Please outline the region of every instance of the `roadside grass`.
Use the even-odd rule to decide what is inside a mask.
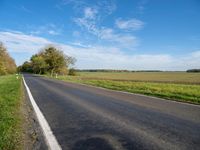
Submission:
[[[142,82],[138,82],[120,81],[100,80],[87,80],[81,83],[102,87],[114,90],[124,91],[132,93],[137,93],[147,95],[154,96],[162,98],[175,100],[178,101],[182,101],[196,104],[200,104],[200,85],[188,85],[180,84],[162,83],[158,83]]]
[[[79,76],[58,76],[58,78],[57,79],[65,81],[80,83],[101,87],[114,90],[130,92],[131,93],[136,93],[141,94],[158,97],[167,99],[172,100],[186,102],[196,104],[200,104],[200,85],[194,81],[198,80],[197,76],[199,76],[200,74],[190,74],[188,78],[188,79],[192,77],[190,76],[196,76],[196,80],[190,79],[190,83],[193,80],[193,83],[189,84],[187,84],[183,82],[186,75],[183,72],[183,76],[180,83],[178,83],[174,81],[174,83],[172,82],[175,78],[171,79],[167,79],[170,80],[172,81],[171,82],[160,82],[158,81],[163,81],[160,76],[155,82],[149,81],[147,82],[146,80],[148,80],[147,75],[150,73],[145,73],[147,74],[146,76],[144,72],[141,74],[146,77],[145,81],[143,77],[138,81],[134,81],[130,80],[130,82],[128,79],[124,80],[122,79],[126,79],[127,73],[117,73],[119,78],[119,76],[121,76],[120,80],[114,80],[112,79],[117,77],[112,77],[110,74],[111,73],[95,73],[95,77],[93,72],[92,75],[88,75],[86,79],[85,77],[85,73],[83,76],[82,72]],[[101,79],[102,74],[104,75],[107,74],[110,79]],[[160,73],[152,73],[157,75],[158,77]],[[168,73],[166,76],[173,76]],[[182,74],[178,72],[179,76]],[[91,78],[89,77],[94,76]],[[122,76],[124,75],[125,77]]]
[[[22,91],[21,86],[21,77],[17,80],[15,75],[8,75],[6,76],[0,76],[0,150],[12,150],[21,149],[22,141],[21,142],[22,132],[22,118],[20,110],[21,102],[21,95]]]

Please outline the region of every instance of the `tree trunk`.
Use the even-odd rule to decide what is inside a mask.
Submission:
[[[51,72],[51,77],[53,77],[54,69],[52,69]]]

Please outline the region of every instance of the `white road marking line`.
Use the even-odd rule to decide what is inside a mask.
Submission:
[[[47,121],[44,116],[40,110],[33,97],[31,93],[29,88],[26,83],[24,77],[22,77],[23,79],[23,81],[27,91],[29,97],[32,105],[36,114],[37,117],[40,125],[42,129],[47,145],[50,150],[60,150],[62,149],[58,142],[57,142],[56,138],[53,133]]]

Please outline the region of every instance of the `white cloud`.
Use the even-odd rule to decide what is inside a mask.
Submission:
[[[91,19],[89,19],[84,17],[82,18],[75,18],[74,21],[76,24],[85,29],[90,33],[95,34],[93,35],[98,35],[98,31],[99,32],[96,26],[96,24],[95,20]]]
[[[60,7],[62,7],[64,5],[70,5],[71,4],[74,9],[79,9],[79,8],[87,5],[87,3],[83,0],[62,0],[59,6]]]
[[[77,6],[79,11],[80,11],[80,6],[82,9],[82,17],[77,17],[73,19],[75,23],[79,26],[84,30],[85,30],[89,33],[95,36],[99,39],[102,40],[108,44],[109,42],[111,45],[115,44],[121,47],[128,48],[133,48],[138,45],[138,39],[134,36],[130,34],[124,33],[119,33],[115,30],[112,28],[105,27],[100,25],[102,20],[105,16],[109,15],[115,11],[117,7],[114,0],[102,0],[98,2],[94,5],[93,6],[89,5],[87,5],[81,1],[77,1],[71,0],[67,1],[65,0],[65,4],[74,4],[76,9],[77,9]],[[75,34],[74,34],[75,36],[77,35]]]
[[[109,15],[111,14],[117,9],[116,2],[115,0],[104,0],[94,1],[94,4],[91,5],[91,4],[84,0],[62,0],[61,4],[59,6],[59,10],[61,6],[62,8],[62,5],[71,5],[73,8],[75,12],[81,12],[79,11],[83,9],[82,8],[86,7],[90,7],[92,6],[99,9],[101,13],[105,15]]]
[[[84,7],[83,13],[83,17],[75,18],[74,17],[74,22],[81,27],[86,28],[89,32],[94,34],[95,35],[99,34],[98,33],[96,25],[97,20],[97,16],[96,16],[98,11],[95,8],[87,7],[85,9]]]
[[[141,20],[135,19],[131,19],[127,20],[117,19],[115,22],[116,26],[121,29],[132,30],[137,30],[141,29],[144,25],[144,24]]]
[[[95,15],[99,12],[95,9],[90,7],[86,7],[84,10],[84,17],[89,19],[93,19],[97,16]]]
[[[76,46],[84,48],[90,48],[92,46],[90,45],[86,45],[79,42],[73,42],[69,44],[75,46]]]
[[[91,20],[89,20],[86,18],[77,18],[74,20],[76,23],[76,24],[83,28],[84,28],[90,33],[94,35],[103,40],[105,40],[109,42],[116,42],[114,43],[120,46],[128,48],[128,47],[132,47],[132,48],[138,45],[138,40],[135,36],[128,34],[116,33],[113,29],[104,27],[100,28],[97,27],[95,21]]]
[[[96,19],[97,17],[96,16],[98,12],[96,9],[87,7],[87,8],[84,9],[84,13],[83,17],[78,18],[74,18],[74,22],[78,25],[84,29],[86,29],[89,33],[94,35],[98,37],[99,39],[106,40],[106,41],[114,43],[122,47],[128,48],[129,47],[133,48],[134,47],[138,45],[138,41],[136,37],[132,35],[125,33],[118,33],[113,29],[105,27],[98,27],[97,24],[98,24]]]
[[[107,14],[109,15],[113,13],[117,8],[115,0],[102,0],[100,1],[99,1],[97,5],[99,5],[97,6],[103,10],[101,11],[103,11]]]
[[[62,31],[62,27],[60,25],[59,27],[54,24],[50,23],[42,26],[37,27],[39,26],[35,27],[31,27],[33,28],[29,30],[32,30],[30,33],[34,35],[46,34],[53,35],[60,35]]]
[[[132,48],[138,45],[138,41],[137,38],[132,35],[127,34],[123,34],[115,33],[113,29],[108,28],[104,28],[99,31],[99,35],[98,36],[102,39],[104,39],[115,42],[121,45],[122,46],[127,48],[130,47]]]
[[[59,35],[59,32],[52,30],[48,30],[47,33],[51,35]]]
[[[191,53],[192,57],[200,57],[200,50],[198,51],[194,51],[196,52]]]
[[[6,45],[10,52],[24,52],[33,53],[36,51],[34,50],[38,50],[44,45],[52,43],[48,40],[47,39],[35,36],[27,35],[21,32],[0,32],[0,41],[2,41]]]
[[[56,45],[62,49],[68,55],[76,57],[78,61],[77,60],[76,68],[87,69],[121,69],[142,70],[146,70],[144,69],[151,70],[149,69],[158,70],[186,70],[192,68],[200,68],[200,51],[195,51],[191,53],[186,54],[182,56],[172,56],[168,54],[157,54],[153,55],[147,54],[128,54],[123,52],[120,48],[111,46],[93,46],[85,45],[81,43],[73,43],[71,44],[57,43],[41,37],[29,35],[25,34],[21,32],[14,32],[12,31],[6,32],[0,31],[0,39],[6,46],[11,54],[16,53],[20,54],[21,53],[25,54],[26,52],[30,56],[35,53],[46,45],[48,44],[52,44]],[[26,60],[19,60],[19,58],[15,56],[15,60],[19,64]]]

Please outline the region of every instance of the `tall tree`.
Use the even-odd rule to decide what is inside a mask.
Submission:
[[[40,54],[35,54],[37,55],[33,55],[31,58],[31,60],[33,68],[33,72],[35,73],[39,73],[40,74],[45,72],[45,70],[48,66],[46,62],[45,61],[44,57]]]
[[[41,52],[48,66],[48,70],[50,71],[52,77],[55,72],[57,73],[62,69],[65,67],[65,68],[69,67],[69,65],[74,63],[75,61],[75,59],[71,57],[64,54],[63,51],[62,51],[51,45],[51,46],[46,47],[42,52]]]
[[[10,73],[15,73],[16,71],[16,66],[15,61],[11,58],[7,52],[6,48],[5,47],[1,41],[0,44],[0,75],[2,75]]]
[[[75,58],[65,55],[61,50],[52,45],[46,47],[36,54],[31,57],[30,61],[26,61],[23,65],[18,67],[18,71],[19,70],[23,72],[32,72],[38,74],[49,72],[51,75],[52,77],[54,73],[56,73],[65,75],[69,72],[68,71],[69,66],[74,64],[76,60]]]
[[[22,66],[17,67],[21,69],[19,70],[23,72],[28,72],[32,73],[33,71],[33,67],[32,62],[26,61],[22,64]]]

